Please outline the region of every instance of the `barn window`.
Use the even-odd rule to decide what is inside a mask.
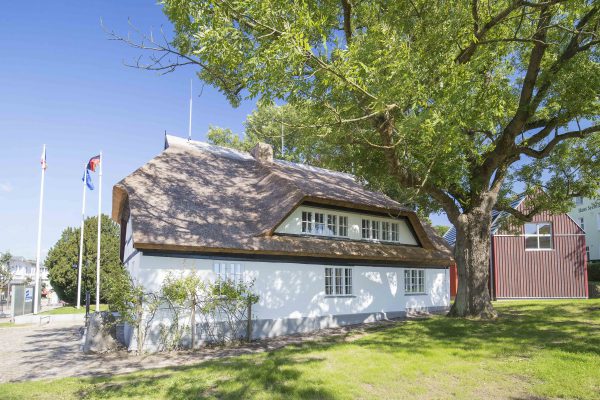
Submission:
[[[335,268],[327,267],[325,270],[325,294],[328,296],[348,296],[352,295],[353,291],[352,272],[352,268]]]
[[[547,222],[542,223],[529,223],[525,224],[525,246],[527,250],[545,250],[552,249],[552,225]]]
[[[405,293],[410,294],[421,294],[425,293],[425,269],[408,269],[404,271],[404,279]]]

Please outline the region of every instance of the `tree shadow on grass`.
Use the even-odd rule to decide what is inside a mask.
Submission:
[[[150,370],[132,375],[90,379],[91,386],[77,394],[82,398],[143,398],[154,397],[176,399],[206,399],[210,398],[229,399],[247,399],[256,396],[272,398],[325,399],[336,399],[334,393],[327,389],[325,383],[319,379],[307,380],[303,375],[303,369],[317,367],[324,359],[317,357],[298,357],[297,349],[303,353],[306,349],[299,348],[287,349],[267,353],[262,357],[237,357],[205,362],[194,366],[185,366],[161,369],[159,373]]]

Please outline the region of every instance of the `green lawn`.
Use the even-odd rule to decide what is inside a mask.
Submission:
[[[78,309],[74,306],[65,306],[47,311],[40,313],[40,315],[49,315],[72,314],[85,314],[85,304]],[[101,311],[104,311],[108,309],[108,305],[102,303],[100,306]],[[95,304],[90,307],[90,312],[95,312]]]
[[[600,399],[600,300],[574,301],[505,302],[495,304],[502,316],[496,321],[490,322],[451,319],[442,317],[408,321],[373,330],[365,335],[353,335],[288,347],[281,350],[202,363],[197,365],[152,370],[104,378],[99,377],[9,384],[0,385],[2,399],[72,399],[79,398],[102,399],[131,398],[156,399],[220,398],[231,399],[369,399],[373,398],[428,399],[538,399],[555,398]]]

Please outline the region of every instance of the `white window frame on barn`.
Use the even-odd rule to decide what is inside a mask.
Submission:
[[[404,282],[405,294],[413,295],[416,294],[426,294],[425,285],[425,269],[404,269]]]
[[[551,222],[538,222],[536,223],[527,223],[524,225],[525,239],[525,251],[550,251],[554,249],[553,244],[553,227]],[[542,228],[548,226],[549,228],[549,233],[540,233]],[[548,237],[549,239],[549,247],[546,247],[546,243],[544,243]]]
[[[324,288],[326,297],[353,297],[353,278],[352,267],[325,267],[325,283]]]

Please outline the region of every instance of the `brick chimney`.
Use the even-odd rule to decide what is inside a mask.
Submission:
[[[253,157],[260,163],[273,163],[273,150],[272,146],[266,143],[260,142],[254,146],[250,152]]]

